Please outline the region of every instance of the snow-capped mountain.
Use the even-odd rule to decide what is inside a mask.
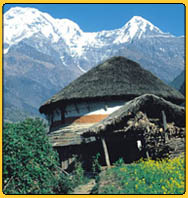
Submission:
[[[85,32],[75,23],[68,19],[56,19],[47,14],[33,8],[25,8],[15,7],[4,13],[3,28],[4,36],[3,40],[4,46],[4,75],[5,85],[9,94],[5,94],[5,103],[7,100],[12,104],[11,99],[15,95],[33,108],[38,108],[40,104],[54,93],[80,75],[87,71],[94,66],[110,57],[120,55],[134,60],[166,82],[173,80],[184,68],[184,37],[176,37],[168,33],[163,32],[157,27],[145,19],[139,16],[134,16],[122,27],[118,29],[98,32]],[[32,90],[33,94],[28,94],[29,82],[35,84],[35,89]],[[15,80],[21,84],[26,84],[24,88],[16,85]],[[22,102],[18,106],[23,108]],[[40,93],[39,90],[43,90],[44,94]]]
[[[139,16],[134,16],[129,22],[125,24],[122,28],[110,31],[106,31],[98,32],[91,33],[83,32],[77,24],[67,19],[56,19],[52,18],[49,14],[40,12],[36,9],[32,8],[21,8],[15,7],[6,12],[4,16],[4,43],[6,43],[5,54],[11,46],[16,44],[25,39],[28,39],[32,37],[40,38],[41,37],[44,39],[50,40],[51,44],[66,44],[71,55],[81,56],[84,52],[83,48],[91,46],[100,47],[105,46],[111,44],[118,44],[123,43],[130,42],[134,39],[139,39],[147,37],[155,37],[159,36],[168,37],[172,37],[172,35],[163,32],[148,21]],[[42,51],[42,46],[38,45],[38,50]]]
[[[4,37],[4,41],[7,45],[7,47],[9,47],[16,44],[25,39],[27,39],[33,37],[43,37],[43,39],[48,39],[52,43],[59,43],[62,38],[68,43],[65,43],[70,45],[74,43],[79,38],[82,33],[82,31],[77,24],[67,19],[55,19],[46,13],[42,13],[37,10],[38,9],[30,8],[20,8],[16,7],[11,9],[7,12],[5,13],[4,18],[4,30],[5,34]],[[40,50],[43,47],[39,46]]]

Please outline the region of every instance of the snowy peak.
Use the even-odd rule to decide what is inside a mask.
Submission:
[[[140,16],[133,16],[127,23],[127,24],[131,23],[129,24],[137,24],[139,26],[148,26],[152,29],[151,30],[154,28],[156,28],[160,31],[157,27],[155,27],[152,23]]]
[[[27,12],[27,14],[31,13],[35,14],[39,12],[37,9],[28,7],[26,8],[16,7],[12,7],[14,8],[9,9],[5,14],[4,16],[10,19],[11,17],[15,17],[15,15],[17,16],[26,14]]]
[[[134,36],[134,33],[139,31],[142,34],[148,31],[154,31],[162,34],[163,32],[158,28],[148,21],[143,18],[139,16],[135,16],[125,25],[125,29],[130,29],[128,30],[132,31],[132,32]]]
[[[56,24],[59,25],[64,28],[66,27],[68,30],[71,29],[77,30],[81,31],[80,27],[75,23],[72,21],[68,19],[56,19]]]
[[[140,16],[134,16],[120,29],[119,30],[119,35],[117,39],[116,38],[115,43],[120,43],[129,42],[133,40],[134,39],[139,39],[149,37],[160,37],[158,36],[167,37],[172,37],[172,35],[171,34],[162,32],[159,28],[155,26],[150,22]]]
[[[58,33],[61,38],[65,38],[66,42],[68,39],[70,44],[71,43],[70,40],[74,40],[79,39],[80,35],[81,37],[83,33],[82,31],[78,25],[72,21],[68,19],[56,19],[55,21],[55,25],[57,29]]]
[[[5,13],[4,18],[4,42],[5,42],[11,45],[11,44],[15,44],[24,39],[30,37],[34,34],[38,32],[41,32],[45,37],[49,37],[49,35],[53,33],[53,28],[52,26],[53,22],[53,18],[49,15],[48,14],[39,12],[37,9],[31,8],[24,8],[14,7],[16,8],[12,8],[7,12]]]
[[[10,45],[15,44],[26,38],[28,38],[34,35],[35,34],[40,34],[44,36],[45,38],[50,39],[52,43],[54,42],[58,42],[59,39],[63,37],[71,37],[75,35],[73,34],[81,35],[82,32],[77,24],[67,19],[55,19],[48,14],[47,13],[43,13],[36,9],[32,8],[26,8],[14,7],[16,8],[12,8],[4,14],[4,42]]]

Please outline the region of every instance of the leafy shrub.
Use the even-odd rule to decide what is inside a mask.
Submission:
[[[118,167],[118,166],[122,166],[124,163],[124,162],[123,158],[121,158],[115,162],[114,165]]]
[[[184,159],[181,155],[180,157],[169,160],[165,159],[161,161],[147,160],[149,161],[141,161],[137,163],[128,165],[126,164],[119,165],[106,171],[106,173],[101,177],[99,182],[98,193],[103,194],[183,194],[185,190],[185,179],[184,175],[185,171],[185,164]]]
[[[79,158],[76,156],[75,155],[74,167],[73,171],[71,173],[72,177],[71,178],[72,182],[72,186],[75,187],[82,184],[86,183],[88,179],[87,178],[85,175],[85,170],[83,169],[83,165]]]
[[[100,154],[101,153],[97,153],[96,156],[93,157],[92,167],[92,171],[95,175],[101,172],[101,166],[99,162]]]
[[[54,192],[56,192],[56,194],[68,194],[73,191],[73,189],[75,186],[74,181],[73,181],[71,176],[66,175],[63,173],[62,172],[59,176],[58,183],[59,184],[55,187]]]
[[[59,170],[58,156],[51,146],[48,142],[48,140],[45,127],[43,123],[40,119],[28,119],[19,123],[6,123],[3,128],[3,192],[6,194],[54,194],[57,188],[62,177]],[[63,182],[62,182],[61,190],[63,191]]]

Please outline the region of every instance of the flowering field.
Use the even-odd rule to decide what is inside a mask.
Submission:
[[[184,157],[180,155],[180,157],[169,160],[156,161],[152,160],[144,161],[140,161],[136,163],[128,165],[121,163],[110,169],[106,171],[104,175],[100,177],[99,181],[98,192],[100,194],[183,194],[185,190],[185,166]]]

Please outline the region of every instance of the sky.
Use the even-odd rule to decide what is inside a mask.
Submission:
[[[95,32],[105,30],[111,30],[115,29],[120,28],[134,16],[141,16],[146,19],[159,28],[164,32],[168,32],[176,36],[184,35],[185,17],[185,8],[183,4],[5,4],[3,8],[4,13],[12,7],[18,6],[21,7],[29,7],[36,8],[42,12],[46,12],[55,18],[67,18],[73,21],[78,24],[83,31],[88,32]]]

